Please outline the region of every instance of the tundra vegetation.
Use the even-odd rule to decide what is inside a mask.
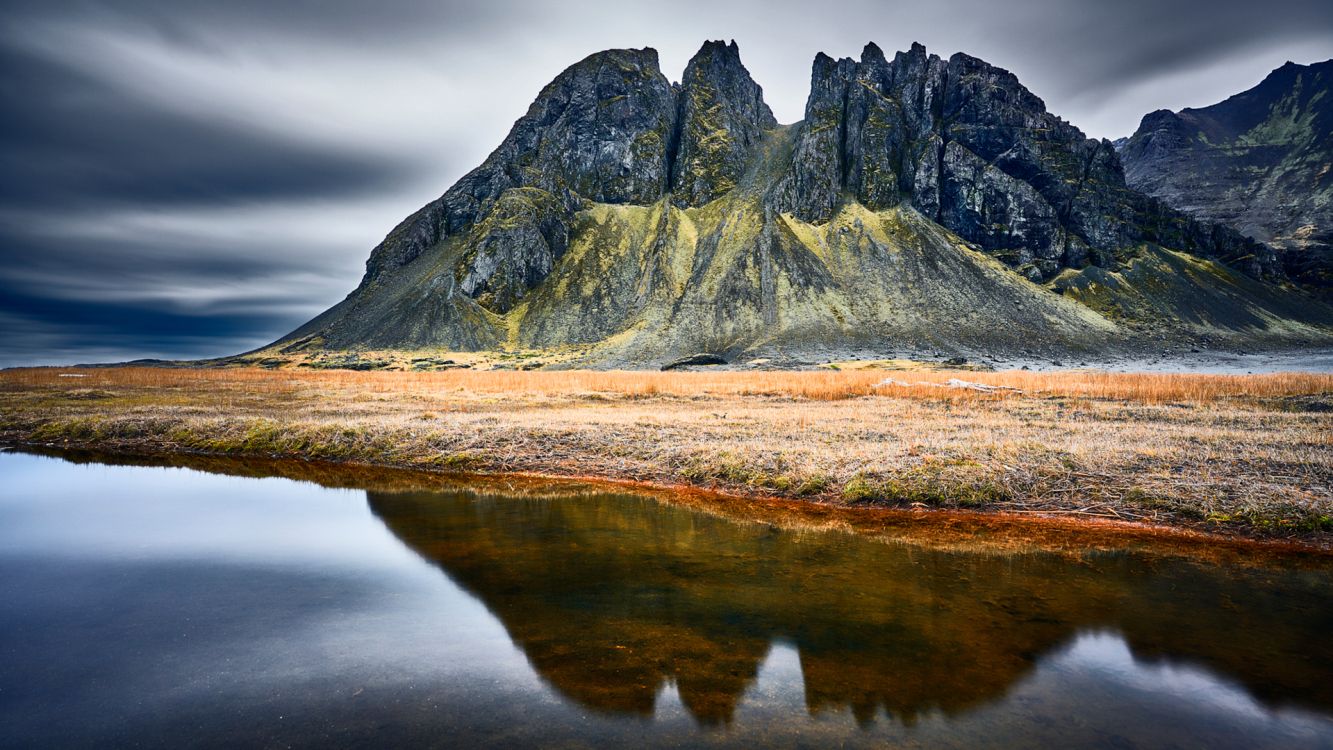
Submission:
[[[1249,536],[1297,538],[1322,547],[1333,545],[1333,375],[1289,373],[1263,375],[1129,374],[1093,372],[824,370],[820,371],[499,371],[381,372],[123,367],[96,369],[25,369],[0,372],[0,439],[11,445],[80,447],[152,455],[184,453],[319,460],[451,472],[540,474],[695,486],[744,495],[795,498],[842,506],[970,509],[1160,523]]]

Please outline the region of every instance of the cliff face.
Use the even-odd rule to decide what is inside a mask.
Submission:
[[[673,160],[672,187],[677,204],[683,206],[701,206],[734,189],[766,131],[776,126],[777,122],[762,96],[762,90],[752,79],[740,60],[738,48],[734,41],[727,45],[717,42],[707,42],[686,67],[679,92],[679,144],[677,157]]]
[[[1325,336],[1333,311],[1292,298],[1272,284],[1283,276],[1272,250],[1229,229],[1199,222],[1127,187],[1116,150],[1054,116],[1008,72],[960,53],[945,61],[917,45],[890,60],[872,43],[858,60],[816,57],[804,122],[779,127],[733,43],[708,42],[689,63],[679,85],[665,79],[652,49],[602,51],[570,67],[550,83],[485,162],[401,224],[372,252],[362,283],[347,299],[281,341],[284,348],[565,349],[582,362],[646,362],[700,349],[735,352],[765,348],[882,347],[1100,349],[1147,330],[1192,335]],[[1196,291],[1217,302],[1205,315],[1190,313]],[[1198,271],[1187,283],[1176,277],[1181,266]]]
[[[1261,278],[1280,274],[1270,250],[1235,233],[1199,224],[1127,188],[1121,166],[1110,142],[1088,139],[1076,128],[1046,111],[1044,103],[1007,71],[960,53],[945,61],[916,45],[889,62],[874,43],[866,47],[859,62],[816,57],[810,98],[783,204],[806,221],[826,221],[846,193],[873,210],[905,203],[1035,280],[1051,279],[1061,268],[1108,267],[1125,259],[1125,250],[1142,242],[1160,243],[1204,257],[1220,259]]]
[[[609,203],[652,203],[666,191],[676,122],[676,92],[659,70],[655,50],[611,50],[592,56],[568,68],[546,87],[496,150],[443,195],[405,220],[371,253],[363,285],[409,263],[444,238],[474,231],[491,217],[506,196],[510,205],[500,210],[516,220],[499,222],[496,231],[514,230],[515,221],[531,229],[554,206],[561,217],[574,212],[586,201]],[[492,234],[483,226],[475,241],[485,242]]]
[[[1228,225],[1279,250],[1287,274],[1295,281],[1329,290],[1333,285],[1333,91],[1333,60],[1308,66],[1289,63],[1271,73],[1256,87],[1203,109],[1162,110],[1146,115],[1136,133],[1122,145],[1121,154],[1129,184],[1199,218]]]

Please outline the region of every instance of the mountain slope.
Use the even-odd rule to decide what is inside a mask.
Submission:
[[[347,349],[540,350],[582,364],[644,364],[698,351],[795,353],[895,349],[1104,351],[1151,336],[1296,339],[1328,336],[1333,310],[1316,303],[1287,304],[1281,268],[1271,250],[1228,229],[1199,222],[1127,187],[1112,144],[1091,139],[1053,115],[1008,72],[959,53],[945,61],[917,45],[889,60],[871,43],[858,61],[816,57],[805,121],[778,127],[733,43],[708,42],[690,62],[679,85],[666,81],[652,49],[599,52],[567,69],[546,87],[487,161],[398,226],[371,254],[363,281],[347,299],[275,344],[282,354]],[[1141,262],[1155,254],[1218,270],[1191,280],[1199,294],[1155,295],[1172,267]],[[1226,299],[1238,314],[1190,315],[1196,298]]]
[[[1297,281],[1327,289],[1333,286],[1333,91],[1333,62],[1305,66],[1289,63],[1271,73],[1258,86],[1212,106],[1175,112],[1161,110],[1145,116],[1137,132],[1122,146],[1121,155],[1129,184],[1195,216],[1234,227],[1245,234],[1280,249],[1287,273]]]

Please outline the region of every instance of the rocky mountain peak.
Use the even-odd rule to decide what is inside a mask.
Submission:
[[[1150,112],[1120,150],[1129,184],[1203,220],[1219,222],[1278,249],[1287,275],[1299,282],[1325,288],[1333,287],[1333,169],[1333,87],[1333,60],[1307,65],[1288,63],[1268,74],[1257,86],[1208,107]]]
[[[561,72],[540,94],[493,153],[442,196],[404,221],[372,253],[363,285],[409,262],[446,237],[469,232],[488,216],[507,192],[523,188],[541,191],[540,202],[546,206],[557,205],[567,214],[587,200],[609,203],[652,203],[668,190],[670,161],[676,130],[676,93],[660,69],[656,49],[612,49],[590,55]],[[515,200],[538,193],[514,193]]]
[[[727,41],[721,40],[706,40],[690,62],[716,58],[728,60],[732,64],[740,64],[739,48],[734,40]]]
[[[868,42],[863,49],[860,61],[862,65],[886,65],[887,61],[881,48],[873,42]]]
[[[870,44],[858,61],[818,55],[813,63],[811,91],[794,150],[792,169],[777,194],[777,207],[808,221],[826,221],[848,197],[874,210],[906,203],[1034,279],[1049,279],[1063,268],[1113,264],[1119,252],[1142,241],[1169,243],[1206,256],[1234,260],[1250,258],[1248,270],[1262,275],[1274,271],[1264,249],[1237,236],[1221,236],[1129,191],[1113,145],[1094,140],[1055,115],[1009,71],[959,52],[945,62],[918,43],[888,62],[877,46]]]
[[[530,287],[540,282],[565,250],[568,215],[587,203],[648,205],[673,192],[679,205],[702,205],[733,189],[763,131],[777,124],[758,87],[742,64],[736,43],[706,42],[689,63],[678,89],[661,72],[656,49],[612,49],[590,55],[561,72],[540,94],[494,152],[441,197],[404,221],[371,253],[363,286],[408,263],[448,237],[469,235],[473,250],[457,280],[460,290],[500,313],[512,308]],[[497,248],[522,248],[501,254]]]
[[[804,121],[780,129],[733,42],[709,41],[691,58],[678,85],[669,83],[652,48],[610,50],[589,56],[556,75],[484,162],[393,230],[371,254],[362,283],[345,301],[289,336],[290,346],[496,348],[602,347],[622,358],[727,351],[761,342],[807,347],[829,338],[869,345],[895,338],[927,343],[940,337],[1023,346],[1037,337],[1073,347],[1122,335],[1114,320],[1155,327],[1163,316],[1211,306],[1190,324],[1253,329],[1288,316],[1326,315],[1285,301],[1262,279],[1280,278],[1271,250],[1231,230],[1197,221],[1129,188],[1118,152],[1109,141],[1093,140],[1054,114],[1010,72],[960,52],[944,60],[918,43],[889,57],[872,41],[857,58],[814,57]],[[1264,132],[1271,135],[1306,127],[1298,96],[1272,110],[1300,115]],[[1209,260],[1227,263],[1252,277],[1247,280]]]
[[[740,59],[739,49],[735,42],[708,41],[688,63],[683,75],[679,95],[679,144],[672,175],[673,191],[677,204],[695,206],[710,202],[735,187],[763,133],[777,124],[772,112],[763,99],[762,89],[752,78]]]

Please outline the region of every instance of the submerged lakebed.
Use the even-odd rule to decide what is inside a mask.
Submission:
[[[362,488],[188,469],[77,463],[54,457],[0,453],[0,746],[356,745],[520,746],[803,745],[970,747],[1090,746],[1333,747],[1333,561],[1329,557],[1263,561],[1201,559],[1145,543],[1126,549],[1051,550],[888,541],[836,528],[767,523],[607,487],[544,489],[498,481],[423,489],[376,479]]]

